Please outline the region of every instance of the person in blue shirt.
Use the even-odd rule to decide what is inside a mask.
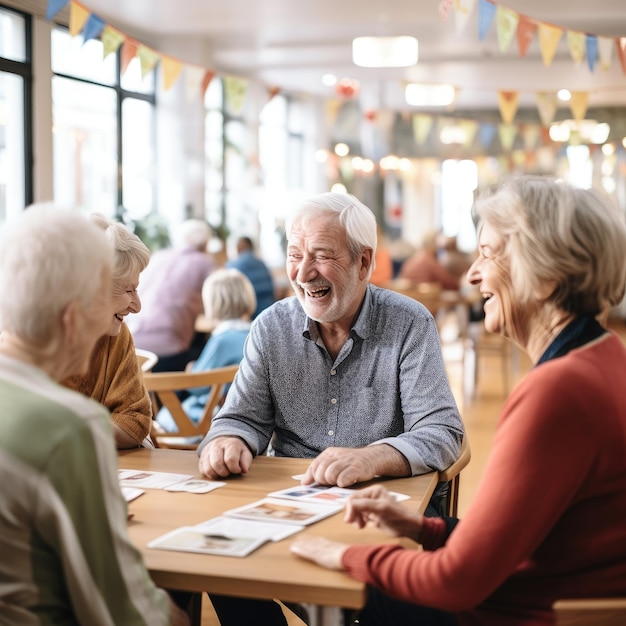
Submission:
[[[247,276],[254,288],[257,301],[257,306],[253,315],[253,319],[257,317],[259,313],[274,303],[275,299],[274,283],[270,271],[264,262],[254,254],[254,248],[252,240],[248,237],[244,236],[238,239],[237,244],[237,250],[238,256],[234,259],[226,263],[226,267],[237,269]]]
[[[251,317],[257,306],[256,296],[252,284],[244,274],[237,269],[227,268],[217,270],[205,280],[202,290],[202,298],[206,316],[215,326],[198,359],[187,366],[188,370],[195,372],[239,364],[243,356],[243,348],[251,325]],[[183,407],[192,422],[198,423],[210,393],[210,388],[195,388],[187,390],[189,395],[183,402]],[[169,411],[164,406],[157,415],[157,422],[168,432],[177,432],[177,427]]]

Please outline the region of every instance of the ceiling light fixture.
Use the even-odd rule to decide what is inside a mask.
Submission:
[[[417,64],[418,58],[418,40],[411,36],[388,36],[382,37],[368,36],[354,38],[352,43],[353,61],[355,65],[362,67],[378,68],[387,67],[407,67]]]

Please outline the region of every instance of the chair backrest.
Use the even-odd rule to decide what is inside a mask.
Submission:
[[[413,283],[405,279],[396,279],[383,284],[385,288],[392,290],[412,298],[423,304],[435,317],[444,304],[442,301],[442,287],[437,283]]]
[[[553,606],[557,626],[624,626],[626,622],[626,597],[620,598],[586,599],[572,599],[556,601]]]
[[[460,479],[461,470],[465,468],[469,463],[471,458],[471,452],[467,436],[467,434],[464,434],[462,441],[460,454],[456,461],[447,468],[439,473],[439,482],[449,482],[449,488],[447,500],[447,508],[446,515],[452,517],[457,517]]]
[[[155,365],[157,364],[159,359],[157,355],[153,352],[137,348],[135,350],[138,362],[141,368],[142,372],[150,372]]]
[[[157,429],[153,429],[153,435],[156,439],[157,446],[161,447],[191,449],[195,448],[208,432],[215,410],[222,401],[225,387],[233,381],[239,366],[233,365],[200,372],[171,372],[145,373],[143,377],[144,383],[153,401],[155,416],[160,405],[166,407],[170,412],[178,428],[177,433],[159,433]],[[188,389],[210,387],[210,394],[198,423],[194,424],[188,417],[176,392]]]

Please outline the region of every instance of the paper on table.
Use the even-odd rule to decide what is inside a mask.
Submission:
[[[145,493],[145,491],[141,489],[121,486],[121,490],[126,502],[130,502]]]
[[[225,516],[221,516],[206,521],[196,525],[194,528],[210,534],[220,534],[228,536],[263,538],[269,541],[279,541],[288,537],[302,530],[302,525],[277,524],[273,522],[265,522],[253,520],[240,519]]]
[[[123,486],[158,489],[163,489],[179,482],[191,479],[193,475],[158,472],[153,472],[137,470],[118,469],[118,478]]]
[[[343,506],[329,503],[319,504],[302,501],[294,502],[276,498],[265,498],[253,503],[224,512],[224,515],[246,519],[303,525],[311,524],[327,517],[341,510]]]
[[[355,488],[342,488],[334,486],[321,485],[317,483],[313,483],[308,485],[302,485],[269,493],[268,496],[315,502],[331,501],[329,502],[343,503],[349,497],[358,492],[361,487]],[[396,501],[410,500],[410,496],[396,492],[390,491],[389,494],[393,496]],[[291,476],[297,480],[301,480],[305,474]]]
[[[202,553],[216,555],[242,557],[247,555],[267,541],[265,538],[231,536],[220,533],[202,531],[194,527],[180,527],[148,543],[147,547],[167,550]]]
[[[179,482],[165,488],[166,491],[175,492],[181,492],[196,493],[200,494],[209,492],[225,485],[227,483],[221,482],[209,481],[196,479],[192,479],[183,482]]]

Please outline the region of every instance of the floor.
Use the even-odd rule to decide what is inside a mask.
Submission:
[[[441,332],[444,357],[452,389],[462,416],[471,447],[472,457],[468,466],[463,470],[460,484],[459,505],[458,514],[462,518],[470,502],[481,478],[490,450],[496,422],[504,399],[507,395],[506,386],[506,376],[510,388],[523,377],[531,365],[526,356],[516,349],[509,352],[504,361],[497,341],[488,345],[484,351],[479,350],[477,361],[477,375],[474,381],[470,355],[466,355],[465,366],[463,368],[463,350],[457,338],[453,322],[444,320]],[[206,596],[204,597],[202,626],[218,626],[219,623]],[[618,333],[626,345],[626,324],[620,320],[610,320],[609,326]],[[303,622],[291,614],[288,615],[289,626],[302,626]]]

